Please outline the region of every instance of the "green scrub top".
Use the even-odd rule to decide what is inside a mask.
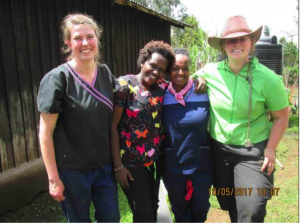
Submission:
[[[226,60],[221,62],[209,64],[195,73],[192,77],[195,78],[199,76],[205,78],[208,88],[208,92],[211,108],[211,136],[216,140],[220,142],[232,145],[244,145],[247,138],[249,103],[249,84],[246,80],[248,64],[245,65],[237,75],[230,69]],[[252,143],[257,143],[269,138],[271,126],[267,116],[267,111],[277,111],[286,108],[288,104],[287,94],[281,78],[265,66],[259,63],[258,59],[254,57],[251,63],[252,69],[252,113],[250,121],[251,125],[249,138]]]

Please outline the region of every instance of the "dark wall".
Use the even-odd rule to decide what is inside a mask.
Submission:
[[[148,42],[152,40],[163,40],[170,43],[170,24],[159,18],[142,12],[133,8],[116,4],[109,0],[0,0],[0,7],[0,159],[0,175],[9,169],[18,167],[23,163],[29,162],[41,156],[38,144],[38,131],[39,115],[36,104],[36,100],[40,81],[47,72],[65,61],[65,55],[61,55],[60,23],[64,16],[71,12],[84,12],[93,16],[104,28],[101,43],[103,62],[109,66],[116,77],[128,73],[137,73],[136,62],[139,50]]]

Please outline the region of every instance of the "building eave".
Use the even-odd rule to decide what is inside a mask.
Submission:
[[[179,28],[184,29],[185,27],[189,27],[192,28],[192,26],[190,24],[184,23],[169,17],[161,13],[155,11],[151,9],[141,5],[133,1],[129,0],[114,0],[115,3],[118,4],[131,7],[143,12],[160,18],[164,20],[169,22],[172,25]]]

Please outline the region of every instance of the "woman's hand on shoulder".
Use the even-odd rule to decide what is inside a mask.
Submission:
[[[195,93],[199,93],[202,94],[207,92],[207,84],[204,78],[200,77],[199,77],[195,80],[194,84],[195,82]]]
[[[128,177],[131,181],[135,181],[134,180],[130,172],[127,168],[125,168],[125,167],[115,172],[115,178],[118,183],[124,188],[129,188],[129,184]]]

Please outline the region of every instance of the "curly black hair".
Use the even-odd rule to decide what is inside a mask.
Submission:
[[[175,59],[174,53],[172,48],[169,44],[165,43],[162,41],[153,41],[152,39],[152,41],[146,44],[143,49],[140,50],[139,55],[139,59],[138,57],[137,63],[139,70],[141,69],[141,65],[145,63],[148,59],[150,59],[153,53],[157,53],[161,55],[168,60],[168,65],[166,71],[166,73],[169,73],[172,65]]]

